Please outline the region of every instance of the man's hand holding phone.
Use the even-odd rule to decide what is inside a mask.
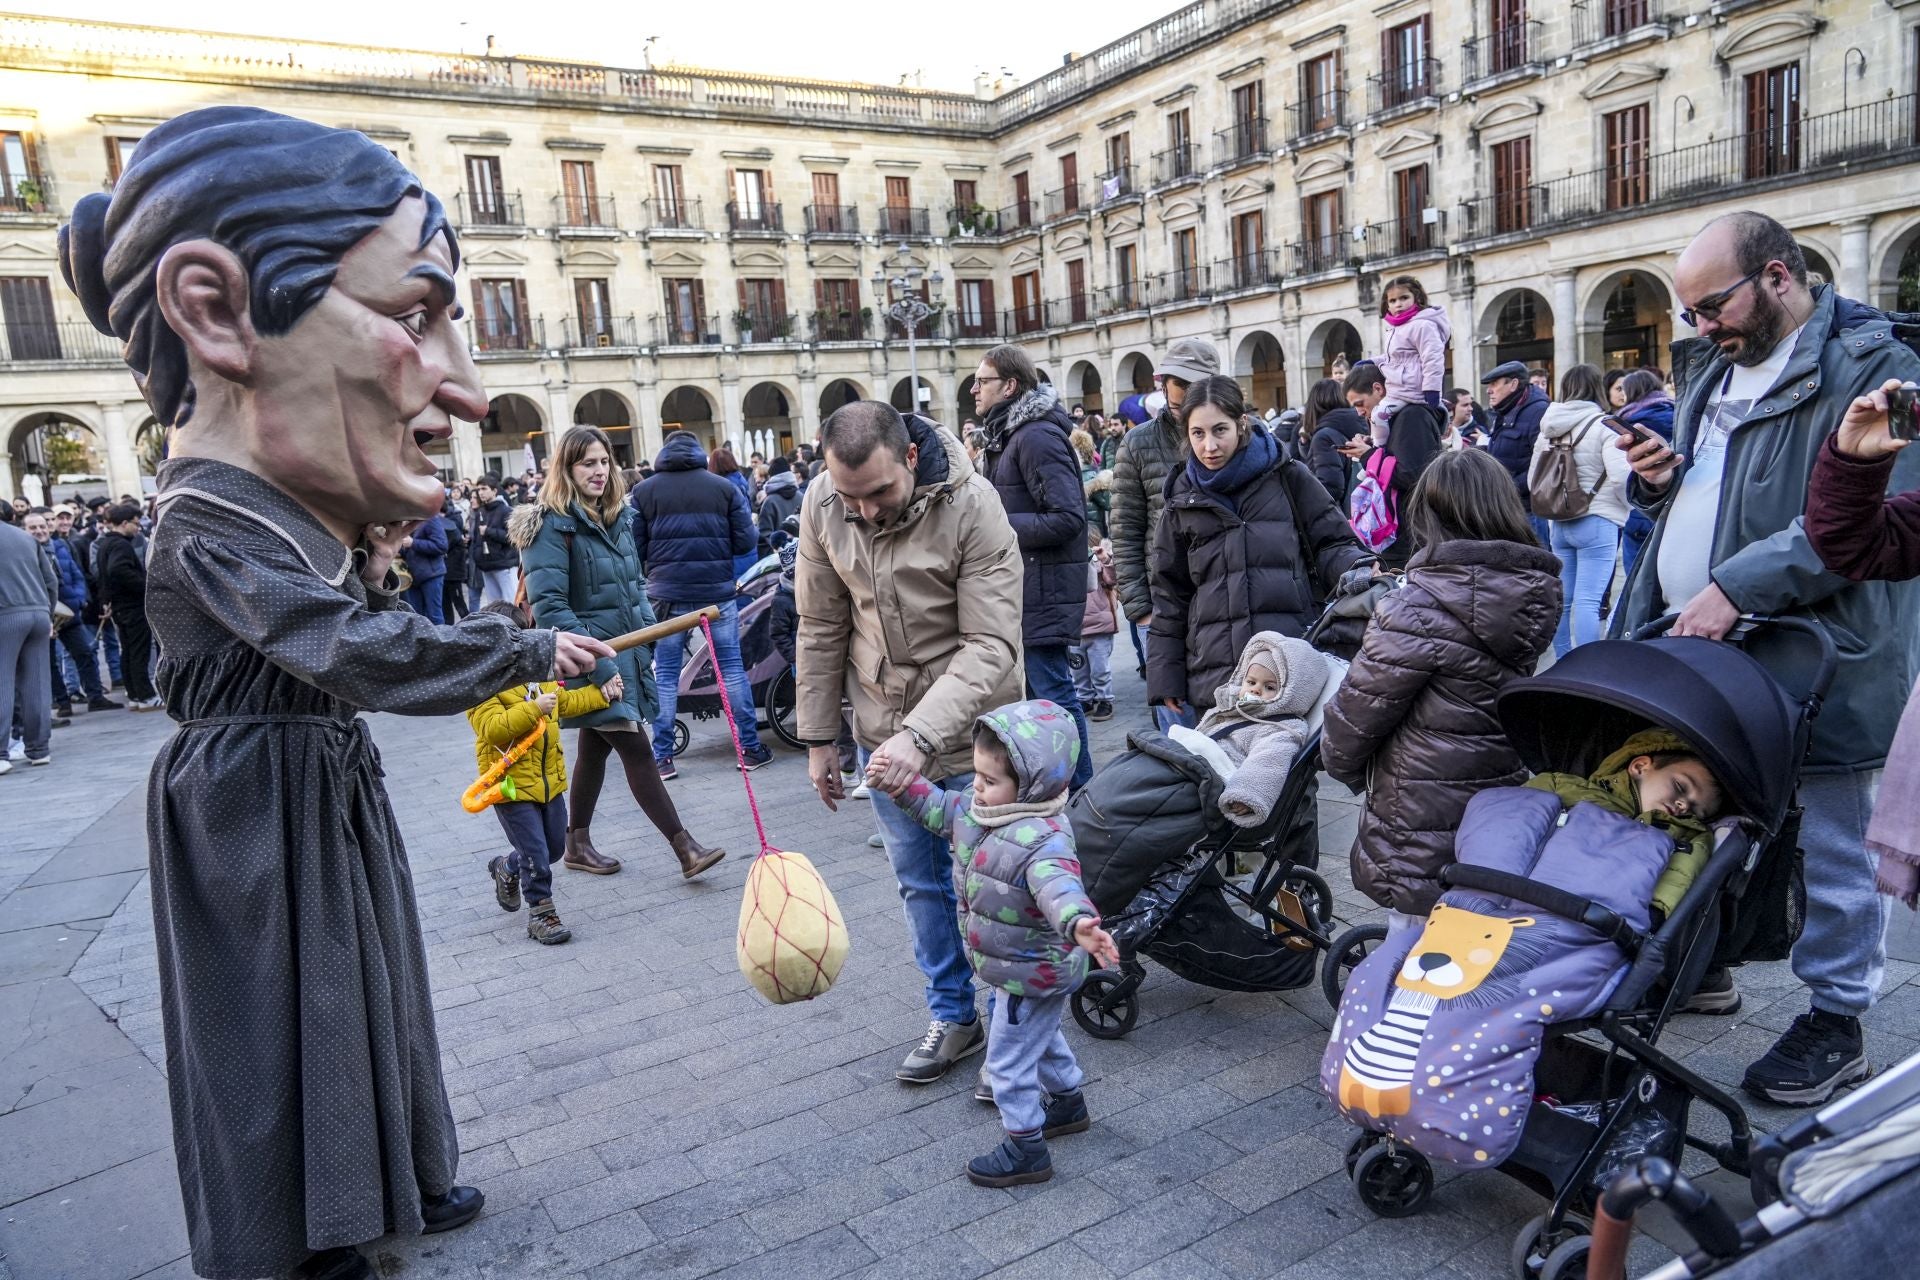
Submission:
[[[1905,448],[1917,435],[1916,416],[1920,414],[1920,387],[1891,378],[1880,389],[1855,399],[1848,408],[1838,429],[1835,444],[1840,453],[1859,459],[1871,461]]]
[[[1624,423],[1608,415],[1600,421],[1617,434],[1616,447],[1626,450],[1629,463],[1643,485],[1656,492],[1664,491],[1671,483],[1678,468],[1685,461],[1684,456],[1676,453],[1652,430],[1642,425]]]

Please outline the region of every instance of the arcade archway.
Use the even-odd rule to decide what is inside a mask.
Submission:
[[[757,452],[766,458],[791,450],[795,444],[794,436],[798,426],[793,409],[794,400],[786,388],[777,382],[757,383],[749,389],[742,403],[746,440],[745,445],[748,457]]]
[[[1264,331],[1254,331],[1241,340],[1236,350],[1233,371],[1248,395],[1252,409],[1259,415],[1270,409],[1286,409],[1288,402],[1285,380],[1285,359],[1280,343],[1273,335]]]
[[[663,436],[677,430],[687,430],[699,439],[703,449],[711,450],[717,443],[715,428],[715,407],[704,391],[694,386],[688,385],[675,388],[663,399],[661,407]]]
[[[1479,335],[1492,341],[1483,343],[1482,369],[1486,370],[1510,360],[1520,361],[1533,370],[1544,370],[1549,376],[1549,385],[1557,385],[1557,372],[1554,367],[1554,317],[1548,301],[1535,291],[1521,287],[1496,295],[1483,314]]]
[[[109,481],[105,443],[90,424],[73,415],[58,411],[39,411],[22,416],[7,434],[6,454],[12,489],[0,497],[23,496],[34,506],[97,497],[118,498]]]
[[[616,392],[602,388],[587,393],[573,409],[574,424],[596,426],[607,432],[613,445],[615,465],[625,468],[634,467],[636,445],[632,408],[626,400]]]
[[[532,460],[537,465],[547,456],[543,416],[533,400],[522,395],[507,392],[490,400],[488,413],[480,421],[482,456],[485,470],[505,478],[519,476],[528,467],[528,449],[532,450]]]
[[[1585,315],[1586,340],[1582,358],[1604,369],[1665,368],[1664,354],[1672,340],[1673,304],[1666,284],[1650,271],[1638,269],[1621,272],[1602,280],[1590,296]]]

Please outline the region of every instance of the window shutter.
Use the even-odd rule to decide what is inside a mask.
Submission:
[[[981,314],[988,319],[988,324],[994,312],[994,301],[993,282],[990,278],[980,281]]]
[[[773,305],[776,316],[785,316],[787,312],[785,289],[785,282],[783,278],[774,280],[772,284]]]
[[[746,279],[736,279],[738,309],[742,311],[749,311],[749,294]]]
[[[697,330],[704,332],[708,321],[708,315],[704,295],[704,285],[702,280],[696,278],[693,282],[692,295],[694,302],[695,315],[693,319],[693,327]]]

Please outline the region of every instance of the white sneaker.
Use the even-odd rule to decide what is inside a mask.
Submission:
[[[12,768],[10,761],[4,758],[0,758],[0,775],[4,775],[10,772]]]
[[[164,710],[164,705],[159,697],[145,700],[130,699],[127,705],[129,710],[136,712],[148,712]]]
[[[32,758],[28,760],[28,764],[36,767],[49,765],[51,762],[50,753],[49,755],[37,758]]]
[[[870,789],[863,781],[848,793],[850,799],[863,800],[872,798]]]
[[[7,753],[7,759],[11,761],[24,760],[26,753],[23,739],[9,739]]]

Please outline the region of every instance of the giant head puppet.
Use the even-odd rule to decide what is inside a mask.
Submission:
[[[111,195],[93,194],[81,199],[59,240],[63,273],[93,325],[125,342],[125,358],[177,456],[214,457],[256,473],[292,496],[349,546],[360,540],[363,527],[434,514],[443,491],[422,445],[450,433],[453,416],[477,421],[487,405],[457,322],[458,245],[438,200],[388,151],[359,132],[330,128],[255,108],[223,105],[189,112],[144,137]]]

